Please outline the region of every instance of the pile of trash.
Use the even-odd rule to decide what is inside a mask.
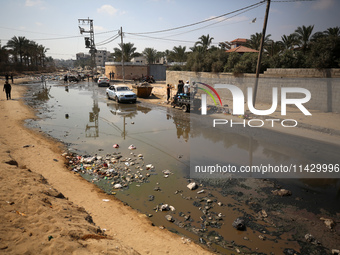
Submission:
[[[66,163],[69,170],[82,174],[86,174],[91,176],[92,183],[102,180],[107,180],[112,186],[112,190],[130,187],[129,186],[130,184],[135,183],[141,184],[147,182],[154,168],[153,164],[145,164],[143,155],[130,152],[129,157],[125,157],[119,152],[115,152],[104,156],[94,155],[78,155],[74,153],[64,153],[63,155],[67,161]],[[133,150],[137,148],[130,144],[129,149]]]

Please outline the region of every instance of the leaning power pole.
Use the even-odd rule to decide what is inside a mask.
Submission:
[[[96,66],[96,60],[95,62],[96,54],[97,50],[96,49],[94,39],[94,35],[93,20],[88,18],[86,19],[78,19],[78,26],[80,30],[80,34],[86,33],[90,33],[89,34],[90,37],[84,37],[85,41],[85,47],[90,49],[89,52],[91,55],[92,70],[95,74],[97,73]],[[82,27],[85,26],[89,27],[87,31],[86,29]]]
[[[266,32],[267,23],[268,19],[270,4],[270,0],[267,0],[267,3],[265,17],[263,26],[262,35],[259,52],[256,69],[255,82],[255,84],[253,94],[253,104],[255,108],[255,106],[256,99],[258,84],[259,74],[261,63],[263,49],[265,36]]]
[[[125,83],[125,77],[124,62],[124,48],[123,39],[123,35],[122,26],[120,30],[121,42],[122,58],[122,69],[123,83]]]

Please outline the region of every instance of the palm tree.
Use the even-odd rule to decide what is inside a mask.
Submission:
[[[46,48],[42,45],[38,45],[38,49],[37,47],[38,53],[38,58],[41,66],[44,67],[45,63],[46,56],[45,54],[49,49],[50,48]]]
[[[302,27],[298,27],[295,31],[295,34],[299,44],[303,52],[306,53],[306,52],[308,48],[308,44],[309,44],[312,37],[312,32],[314,28],[314,25],[311,25],[307,27],[303,25]]]
[[[259,50],[260,48],[262,36],[262,33],[256,33],[251,35],[249,40],[247,42],[248,47],[253,48],[251,49]],[[269,34],[265,36],[264,41],[264,45],[266,45],[270,39],[271,34]]]
[[[194,46],[194,47],[198,46],[202,46],[203,50],[206,51],[209,47],[211,45],[212,41],[214,38],[209,36],[209,33],[207,36],[203,35],[200,38],[199,36],[200,41],[197,41]]]
[[[118,48],[114,48],[114,52],[113,54],[116,59],[116,61],[121,61],[122,57],[122,50],[123,48],[124,57],[124,62],[130,62],[132,58],[138,56],[139,54],[134,51],[136,51],[136,47],[134,47],[134,44],[129,42],[130,43],[124,43],[122,48],[122,43],[119,43],[120,49]]]
[[[285,49],[293,49],[296,44],[297,46],[297,42],[296,35],[294,34],[287,35],[285,35],[281,36],[281,40],[282,44]]]
[[[276,41],[276,42],[272,40],[270,41],[265,45],[265,49],[269,55],[269,56],[273,56],[281,53],[284,48],[284,45],[282,41]]]
[[[340,29],[337,25],[337,27],[329,28],[326,30],[324,32],[325,35],[330,36],[340,37]]]
[[[223,42],[221,42],[219,43],[219,47],[223,50],[227,50],[231,49],[231,43],[227,41]]]
[[[9,58],[9,52],[6,48],[5,46],[1,46],[1,43],[0,45],[0,64],[3,63],[7,63]]]
[[[187,56],[185,52],[186,50],[186,46],[177,46],[179,47],[174,46],[173,49],[172,54],[172,58],[173,56],[174,61],[181,62],[185,62],[187,58]]]
[[[17,37],[15,36],[8,41],[6,47],[11,48],[12,52],[14,56],[15,61],[17,61],[17,57],[19,54],[20,63],[23,63],[23,58],[26,48],[28,44],[29,40],[24,37],[25,36],[21,36]]]
[[[153,48],[145,48],[143,52],[141,53],[146,57],[147,61],[148,64],[152,64],[156,61],[157,57],[157,50],[156,50]]]

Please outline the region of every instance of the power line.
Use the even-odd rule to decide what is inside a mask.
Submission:
[[[246,10],[244,10],[244,11],[227,18],[222,19],[224,20],[217,21],[211,24],[206,25],[202,27],[197,28],[192,30],[187,31],[172,35],[167,36],[167,37],[171,36],[175,36],[183,34],[188,33],[202,29],[206,28],[207,27],[212,26],[219,23],[226,21],[232,18],[244,13],[256,8],[257,8],[262,5],[265,4],[264,1],[263,3]],[[241,22],[236,22],[234,23],[228,25],[230,25],[238,23],[240,23]],[[240,21],[242,22],[244,21]]]
[[[115,40],[119,37],[119,34],[116,35],[111,37],[103,41],[96,44],[98,46],[102,46],[107,44]]]
[[[226,16],[243,10],[259,5],[265,2],[266,1],[261,1],[252,5],[248,6],[242,8],[225,14],[219,15],[219,16],[208,19],[194,23],[187,25],[185,25],[178,27],[162,30],[154,31],[150,32],[136,33],[129,33],[132,34],[147,34],[158,33],[171,31],[180,29],[196,25],[210,21]]]

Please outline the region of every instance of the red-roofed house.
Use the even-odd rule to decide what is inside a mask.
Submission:
[[[237,52],[241,54],[247,53],[250,52],[254,53],[258,53],[258,51],[244,46],[247,42],[247,39],[240,38],[234,39],[236,40],[231,41],[231,48],[225,52],[229,53],[232,52]]]

